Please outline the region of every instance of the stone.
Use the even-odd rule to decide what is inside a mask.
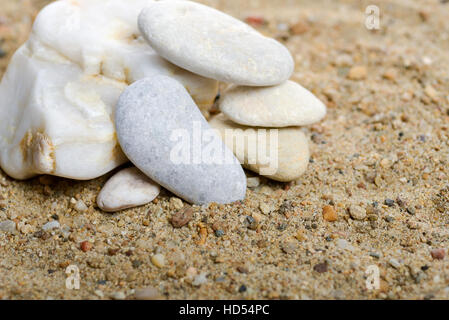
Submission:
[[[347,77],[352,80],[362,80],[366,78],[367,76],[367,68],[364,66],[353,66],[349,71]]]
[[[82,0],[74,1],[64,0],[51,3],[38,14],[28,41],[14,54],[0,85],[0,118],[2,122],[0,129],[0,166],[10,176],[17,179],[27,179],[40,174],[54,175],[79,180],[88,180],[97,178],[128,161],[118,145],[113,121],[116,103],[123,90],[136,80],[162,74],[171,76],[180,81],[188,90],[200,107],[206,107],[214,102],[218,89],[217,81],[195,75],[172,64],[159,56],[140,35],[136,24],[138,13],[153,0],[120,0],[100,1]]]
[[[160,299],[160,295],[157,289],[153,287],[145,287],[147,288],[138,289],[135,291],[134,296],[136,300],[156,300]]]
[[[233,152],[244,167],[261,175],[277,181],[287,182],[296,180],[306,171],[309,161],[310,155],[308,141],[306,137],[300,128],[294,127],[267,130],[263,128],[242,126],[233,122],[226,118],[223,114],[219,114],[211,119],[209,122],[211,126],[219,131],[224,141]]]
[[[248,126],[271,127],[275,128],[293,126],[301,126],[313,124],[323,119],[326,114],[326,106],[316,97],[309,91],[293,81],[287,81],[282,84],[277,86],[255,88],[253,87],[238,86],[231,89],[223,94],[219,107],[226,117],[236,123]]]
[[[351,251],[355,249],[354,248],[347,240],[343,239],[337,239],[336,242],[336,246],[341,249],[343,250],[347,250]]]
[[[355,220],[362,220],[366,218],[366,210],[362,207],[357,205],[353,205],[349,207],[349,211],[351,218],[353,218]]]
[[[260,184],[260,178],[258,177],[248,177],[247,180],[247,184],[248,188],[257,188]]]
[[[198,287],[199,287],[204,284],[207,283],[207,275],[206,273],[202,273],[198,275],[194,278],[194,279],[192,283],[193,286]]]
[[[80,249],[84,252],[88,252],[93,248],[93,244],[91,242],[87,241],[84,241],[80,243]]]
[[[271,209],[269,205],[265,202],[261,201],[259,204],[259,208],[261,212],[265,215],[268,215],[271,211]]]
[[[389,263],[393,268],[398,269],[401,267],[401,263],[396,259],[394,258],[392,258],[388,261]]]
[[[328,206],[324,206],[322,210],[323,218],[325,220],[329,222],[333,222],[338,220],[338,216],[336,211],[335,211],[334,207],[327,205]]]
[[[184,207],[184,208],[173,215],[170,221],[174,228],[181,228],[189,223],[193,218],[193,211],[192,207],[188,206],[189,207]]]
[[[42,230],[45,231],[50,231],[54,229],[59,229],[60,227],[60,223],[57,221],[51,221],[43,225]]]
[[[184,205],[181,199],[180,199],[176,197],[171,197],[170,200],[170,205],[173,209],[178,210],[180,210]]]
[[[209,125],[186,90],[177,80],[164,76],[156,76],[149,79],[139,80],[127,88],[120,98],[117,107],[115,120],[118,139],[123,150],[129,159],[143,172],[153,180],[179,197],[191,203],[201,205],[213,202],[224,204],[244,199],[246,194],[246,177],[241,166],[228,148],[224,145],[219,136]]]
[[[13,221],[9,220],[5,220],[5,221],[0,222],[0,231],[7,233],[14,233],[16,230],[16,223]]]
[[[104,295],[103,291],[102,291],[98,289],[94,291],[94,294],[100,298],[101,299],[105,298],[104,297]]]
[[[77,200],[74,206],[74,208],[75,210],[80,213],[86,212],[88,209],[87,205],[81,200]]]
[[[110,297],[111,299],[116,300],[124,300],[126,299],[126,295],[122,292],[115,292],[110,295]]]
[[[115,212],[144,205],[149,203],[155,199],[160,193],[160,186],[154,182],[135,167],[132,167],[121,170],[109,179],[102,189],[97,198],[98,207],[105,212]]]
[[[224,82],[252,86],[262,86],[277,85],[289,79],[294,69],[294,61],[289,51],[280,43],[264,36],[245,23],[210,7],[190,1],[159,1],[151,4],[143,10],[139,17],[138,24],[141,32],[152,47],[163,57],[174,64],[199,75]]]
[[[159,268],[163,268],[165,265],[165,257],[161,254],[156,254],[151,257],[151,261],[155,266]]]

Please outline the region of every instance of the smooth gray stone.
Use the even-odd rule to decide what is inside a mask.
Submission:
[[[250,86],[264,86],[277,85],[289,79],[294,69],[294,61],[287,48],[275,40],[264,36],[248,25],[224,13],[201,4],[189,1],[159,1],[152,3],[141,12],[138,23],[141,33],[157,53],[174,64],[199,75],[225,82]]]
[[[207,204],[213,202],[225,204],[244,199],[246,192],[246,177],[240,164],[229,149],[223,143],[218,133],[211,128],[184,87],[177,81],[165,76],[157,76],[137,81],[127,88],[121,96],[117,105],[115,121],[119,143],[130,161],[150,178],[175,194],[187,201],[196,204]],[[207,149],[211,145],[219,147],[217,152],[213,152]],[[210,159],[204,157],[210,154]]]

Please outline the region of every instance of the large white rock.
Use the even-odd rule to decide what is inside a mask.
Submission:
[[[136,207],[147,204],[154,200],[160,194],[160,186],[146,176],[139,170],[135,167],[132,167],[121,170],[108,180],[97,197],[97,203],[100,209],[106,212],[117,212],[122,210]]]
[[[286,81],[291,75],[294,69],[294,61],[287,48],[273,39],[267,38],[246,24],[224,13],[204,5],[189,1],[159,1],[152,4],[143,10],[139,18],[139,28],[152,47],[162,56],[176,65],[198,74],[225,82],[242,85],[259,86],[275,85]]]
[[[234,153],[237,158],[245,168],[260,174],[274,180],[285,182],[296,180],[305,172],[308,166],[310,156],[308,140],[299,127],[292,127],[277,129],[254,128],[242,126],[233,122],[226,118],[222,113],[210,119],[209,123],[213,128],[219,131],[225,143]]]
[[[269,87],[258,87],[260,88],[236,86],[223,94],[220,104],[220,109],[228,118],[237,123],[249,126],[272,127],[281,127],[309,125],[319,121],[326,115],[326,106],[315,96],[309,91],[293,81],[287,81],[281,85]]]
[[[182,83],[200,107],[213,103],[218,89],[217,82],[191,73],[175,66],[158,56],[139,35],[137,24],[138,13],[153,0],[61,0],[53,3],[44,8],[36,18],[30,38],[14,55],[0,85],[0,165],[7,174],[18,179],[26,179],[38,174],[47,174],[82,180],[92,179],[102,175],[127,161],[118,144],[113,123],[116,102],[124,89],[130,84],[142,78],[158,75],[169,75]]]

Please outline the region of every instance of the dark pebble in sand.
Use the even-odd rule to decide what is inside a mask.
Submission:
[[[247,291],[247,287],[245,285],[241,285],[239,289],[239,292],[242,293],[246,292]]]
[[[245,224],[248,226],[246,227],[252,230],[256,230],[258,225],[257,221],[251,216],[247,216],[245,219]]]
[[[313,267],[314,271],[318,272],[319,273],[324,273],[328,271],[328,264],[325,262],[317,264]]]
[[[217,230],[216,229],[215,234],[217,237],[221,237],[224,236],[225,232],[224,234],[224,231],[219,229],[220,230]]]

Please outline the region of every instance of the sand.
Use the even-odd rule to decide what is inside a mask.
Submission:
[[[448,138],[449,134],[449,22],[447,18],[449,4],[438,0],[342,1],[320,0],[262,1],[212,0],[204,2],[241,18],[262,17],[267,22],[256,26],[262,33],[278,38],[291,50],[297,63],[293,79],[316,94],[329,108],[327,117],[320,123],[303,129],[311,141],[312,160],[306,173],[296,182],[287,184],[261,179],[260,186],[249,189],[245,202],[225,206],[193,207],[193,219],[183,228],[174,228],[169,220],[180,209],[180,202],[165,190],[152,204],[112,215],[101,212],[95,205],[95,198],[109,175],[86,183],[46,177],[16,182],[0,172],[0,221],[13,220],[20,229],[14,234],[0,232],[0,299],[87,299],[132,298],[135,289],[153,287],[163,299],[447,299],[449,295],[449,269],[446,257],[441,260],[431,250],[449,248]],[[0,46],[6,54],[0,61],[0,75],[4,71],[13,52],[27,38],[32,21],[39,9],[49,1],[0,0]],[[375,1],[381,11],[380,31],[368,31],[364,24],[364,10]],[[66,267],[75,265],[80,271],[80,287],[77,291],[66,288]],[[366,284],[366,273],[373,265],[380,270],[380,289],[370,290]],[[333,222],[323,220],[322,208],[329,205],[337,212],[338,220]],[[62,229],[41,232],[44,224],[57,218]],[[72,203],[80,200],[88,206],[87,212],[76,211]]]

